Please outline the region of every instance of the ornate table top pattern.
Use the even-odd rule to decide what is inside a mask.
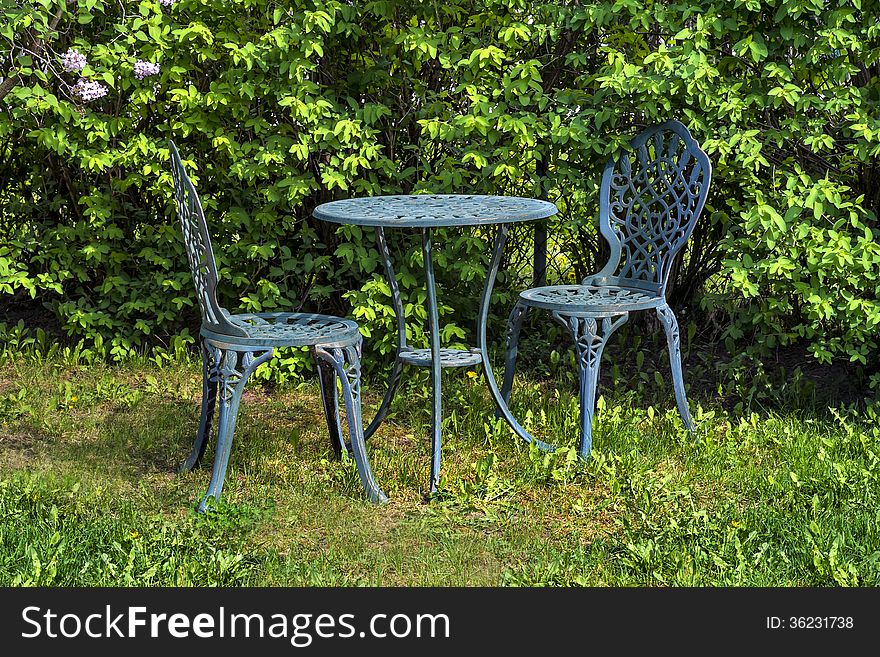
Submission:
[[[510,196],[458,195],[454,194],[436,195],[425,194],[421,195],[398,195],[350,198],[326,203],[315,208],[313,215],[318,219],[335,223],[369,226],[422,228],[512,223],[541,219],[557,214],[557,207],[550,202],[534,199]]]

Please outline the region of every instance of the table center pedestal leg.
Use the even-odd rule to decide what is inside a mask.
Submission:
[[[441,458],[442,392],[442,368],[440,352],[439,315],[436,292],[436,283],[434,274],[430,236],[430,229],[424,228],[422,232],[422,239],[424,266],[426,278],[428,317],[431,354],[432,402],[432,447],[430,481],[430,493],[436,492],[439,481]]]

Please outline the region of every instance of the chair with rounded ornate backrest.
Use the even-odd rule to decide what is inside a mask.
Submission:
[[[592,448],[592,425],[601,356],[611,334],[627,320],[630,312],[654,309],[666,331],[673,382],[678,409],[686,428],[693,432],[695,428],[688,408],[681,366],[678,323],[665,297],[670,270],[675,258],[690,236],[705,203],[711,178],[711,163],[684,125],[673,120],[646,129],[631,141],[631,151],[609,159],[605,166],[600,189],[599,228],[610,247],[610,259],[600,272],[584,279],[580,285],[561,285],[532,288],[521,293],[508,321],[506,367],[501,392],[505,402],[509,401],[513,380],[520,331],[526,311],[532,307],[551,311],[554,318],[569,330],[574,339],[580,372],[581,457],[586,459]]]
[[[287,313],[231,314],[219,305],[216,294],[218,274],[207,226],[197,193],[187,174],[175,145],[169,142],[176,201],[190,267],[195,284],[202,321],[200,333],[203,365],[203,385],[202,408],[197,436],[189,457],[181,467],[181,472],[193,469],[203,457],[216,406],[218,413],[217,440],[211,482],[197,510],[204,511],[212,501],[218,500],[222,491],[240,403],[247,379],[260,364],[270,359],[276,347],[309,347],[316,362],[319,374],[324,411],[335,453],[341,455],[344,447],[353,454],[362,484],[371,502],[383,502],[388,500],[374,479],[366,452],[362,423],[360,393],[360,355],[362,340],[357,324],[350,320],[321,314]],[[344,445],[339,414],[337,379],[341,385],[346,410],[349,440]]]

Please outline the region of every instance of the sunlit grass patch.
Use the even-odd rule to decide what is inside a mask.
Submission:
[[[0,409],[0,585],[698,585],[880,585],[880,431],[870,412],[821,405],[733,412],[711,396],[693,396],[696,436],[684,430],[671,399],[611,385],[601,397],[590,462],[577,460],[578,406],[572,379],[553,381],[518,377],[511,408],[528,428],[560,448],[549,454],[515,439],[504,423],[493,418],[493,404],[479,377],[445,375],[443,476],[438,494],[427,496],[430,412],[418,376],[404,385],[387,421],[368,442],[373,469],[392,501],[376,507],[364,500],[353,462],[333,458],[315,382],[266,387],[252,384],[242,409],[223,499],[218,511],[199,518],[191,510],[208,483],[212,454],[210,446],[202,469],[179,475],[175,470],[189,451],[199,418],[200,372],[196,363],[74,367],[22,358],[3,364],[4,395]],[[369,418],[379,403],[382,385],[368,380],[364,411]]]

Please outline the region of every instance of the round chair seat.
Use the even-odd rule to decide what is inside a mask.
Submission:
[[[329,346],[354,344],[359,337],[358,325],[353,321],[329,315],[302,313],[255,313],[228,315],[226,319],[235,326],[245,331],[247,336],[236,336],[223,333],[208,327],[202,326],[201,334],[213,341],[248,347],[288,347],[322,345]]]
[[[551,311],[594,314],[598,316],[619,314],[634,311],[656,308],[664,303],[664,297],[648,291],[617,286],[577,285],[559,285],[533,288],[520,293],[520,300],[530,306],[546,309]]]

